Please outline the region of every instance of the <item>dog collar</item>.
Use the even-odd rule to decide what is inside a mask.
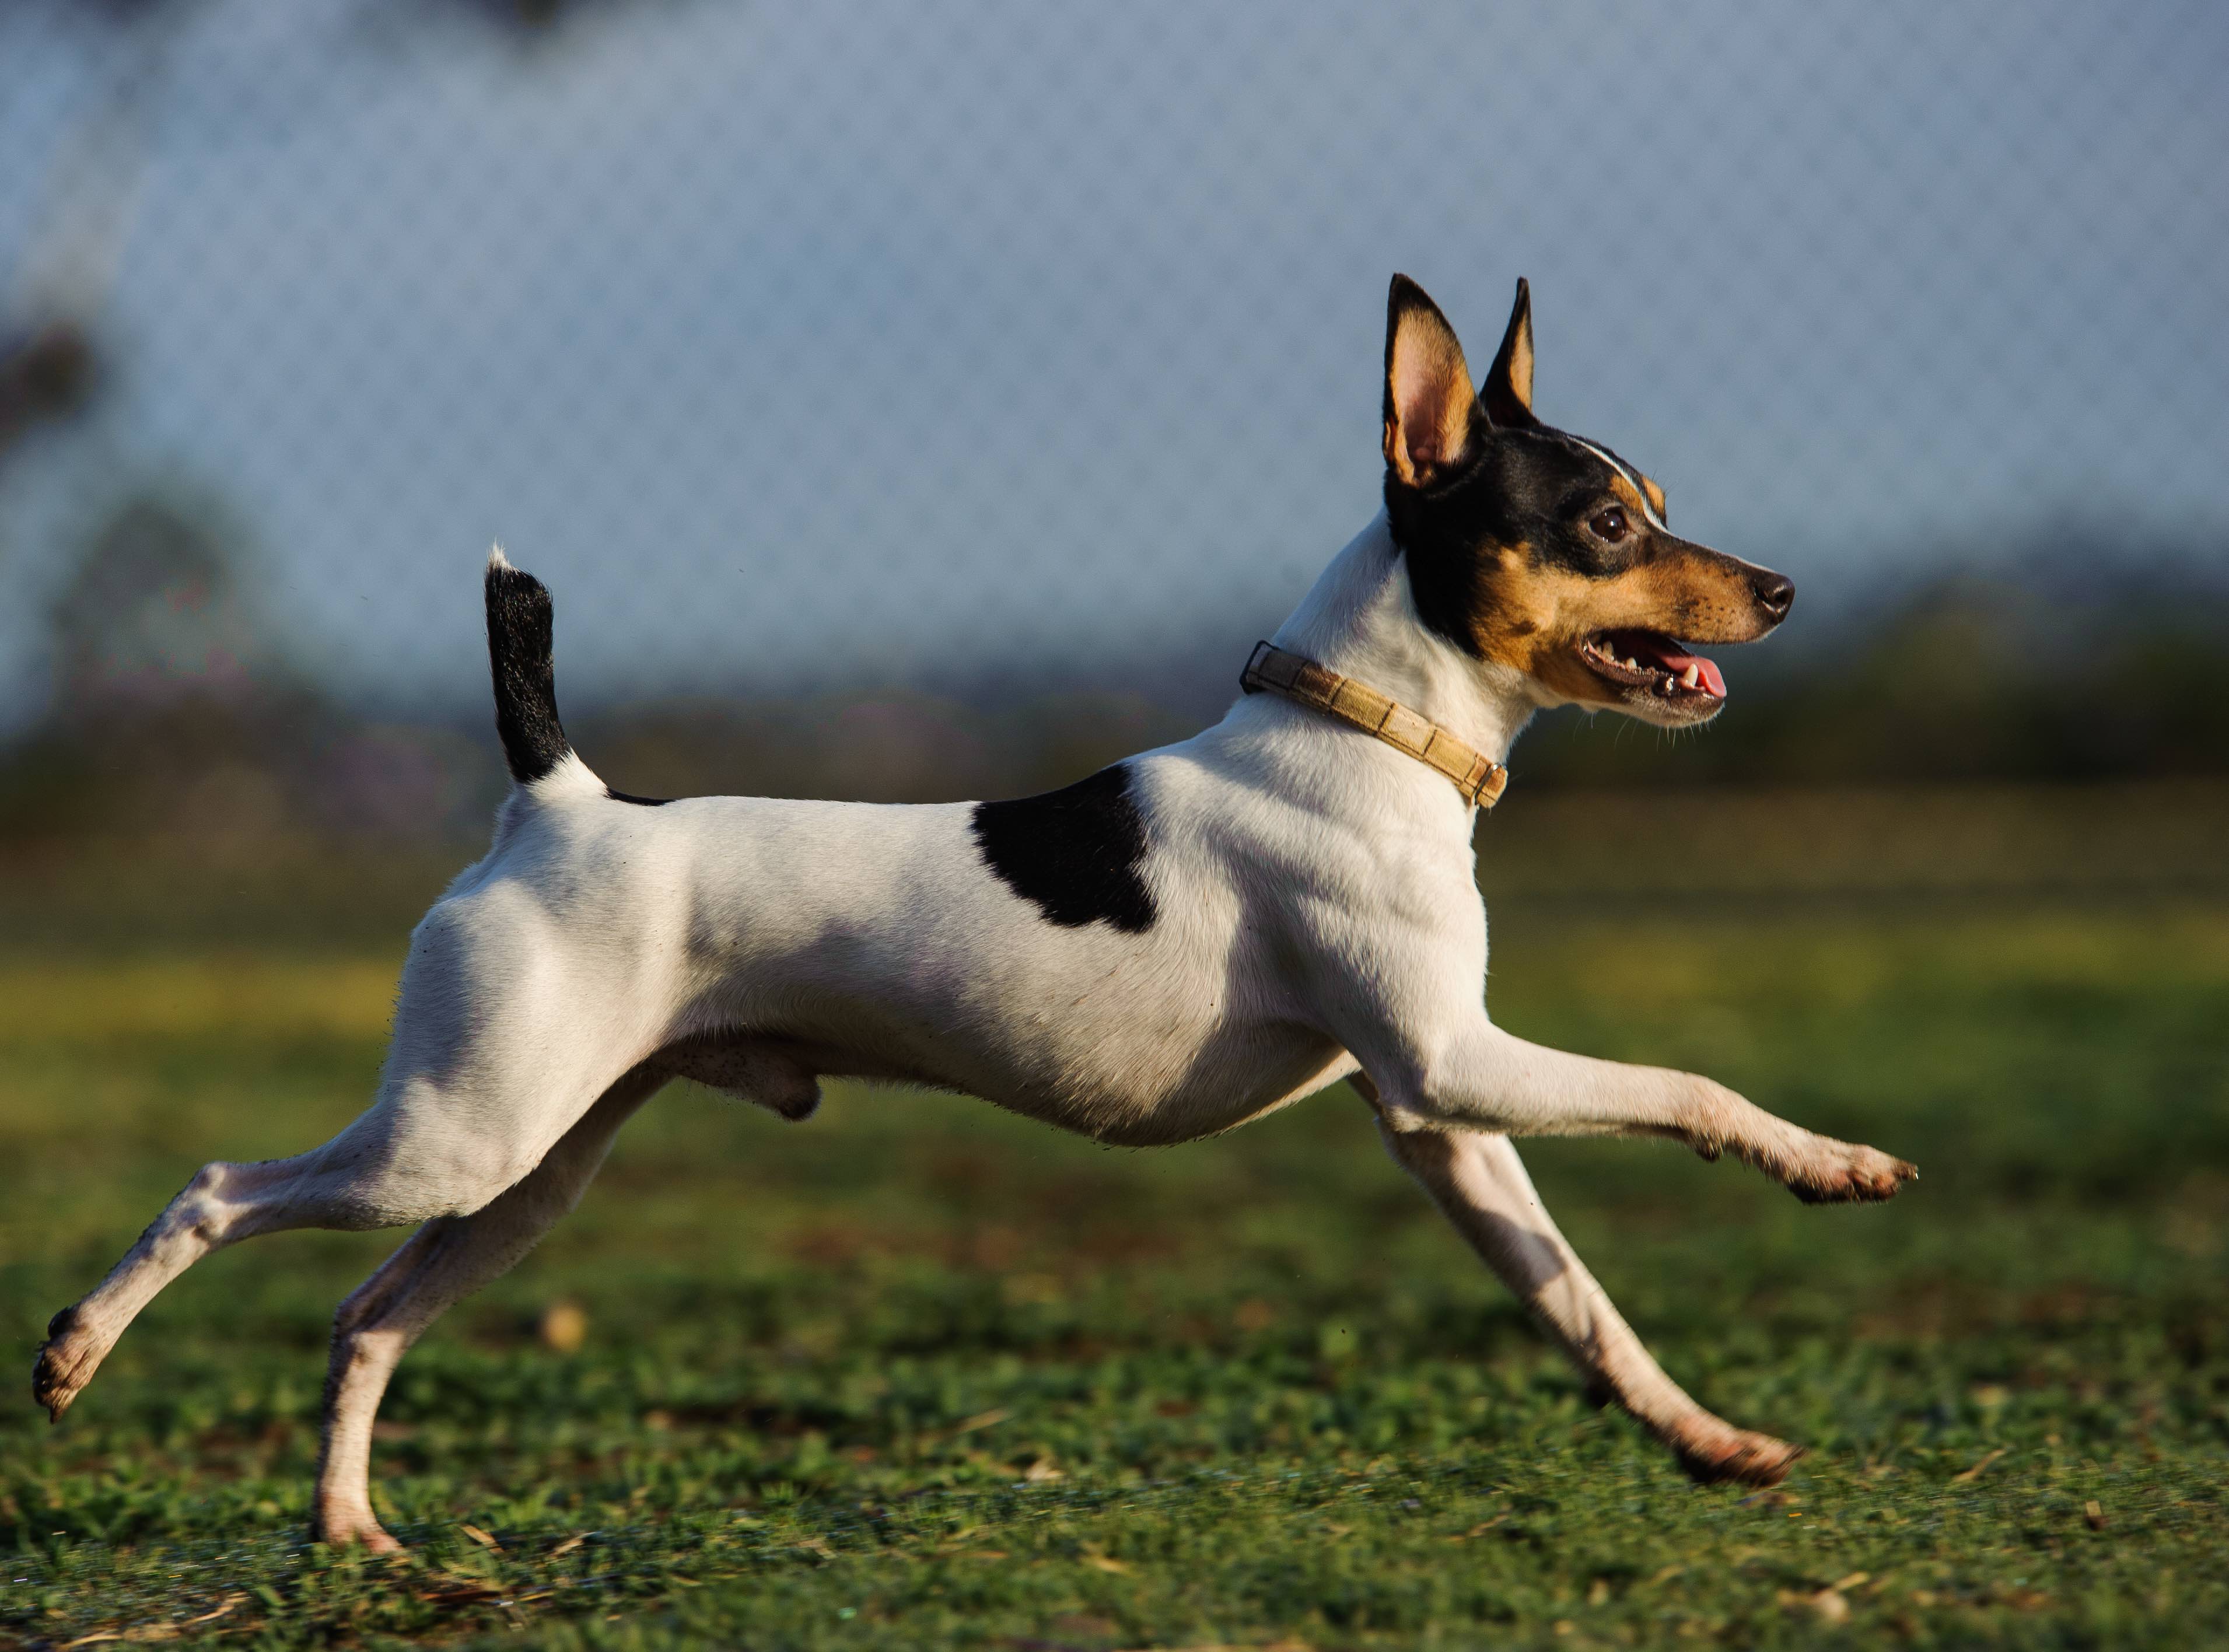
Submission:
[[[1508,782],[1508,770],[1420,714],[1369,687],[1303,656],[1277,647],[1266,640],[1258,643],[1241,677],[1242,688],[1248,694],[1268,689],[1371,734],[1447,777],[1473,807],[1492,808]]]

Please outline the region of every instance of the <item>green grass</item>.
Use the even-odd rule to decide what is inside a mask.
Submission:
[[[1691,1488],[1628,1421],[1588,1409],[1568,1372],[1382,1154],[1360,1104],[1338,1090],[1226,1140],[1149,1154],[1105,1151],[953,1098],[841,1090],[804,1127],[678,1087],[636,1120],[581,1210],[511,1276],[452,1315],[406,1361],[384,1408],[375,1500],[412,1555],[392,1565],[324,1552],[305,1535],[324,1334],[333,1303],[402,1236],[280,1235],[213,1257],[154,1303],[59,1430],[21,1398],[0,1411],[0,1643],[214,1638],[254,1645],[524,1637],[556,1646],[1114,1648],[1285,1642],[1314,1647],[1871,1644],[2219,1644],[2229,1596],[2229,903],[1732,910],[1618,921],[1543,904],[1497,924],[1493,1006],[1513,1030],[1573,1048],[1703,1068],[1786,1115],[1916,1158],[1925,1179],[1885,1208],[1808,1210],[1747,1172],[1652,1143],[1535,1143],[1526,1149],[1551,1210],[1673,1374],[1721,1413],[1813,1448],[1777,1492]],[[376,1070],[394,955],[263,950],[0,961],[0,1327],[24,1372],[46,1316],[84,1291],[201,1161],[296,1151],[353,1114]],[[546,1347],[536,1327],[562,1302],[587,1315],[576,1353]]]

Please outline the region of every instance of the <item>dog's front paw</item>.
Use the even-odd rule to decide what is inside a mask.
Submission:
[[[57,1422],[91,1379],[106,1350],[88,1330],[76,1308],[58,1312],[49,1322],[48,1339],[38,1350],[32,1375],[32,1396],[35,1403],[48,1411],[50,1422]]]
[[[1803,1156],[1785,1180],[1791,1192],[1806,1203],[1876,1202],[1891,1199],[1904,1182],[1918,1179],[1917,1167],[1870,1147],[1818,1138],[1815,1148]]]
[[[1765,1487],[1780,1483],[1795,1461],[1804,1454],[1804,1448],[1760,1433],[1729,1428],[1723,1434],[1714,1431],[1708,1438],[1679,1442],[1673,1446],[1682,1469],[1699,1484],[1732,1483]]]

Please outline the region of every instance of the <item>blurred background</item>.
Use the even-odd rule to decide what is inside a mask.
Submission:
[[[2229,638],[2229,18],[2203,4],[1879,5],[1837,13],[1738,3],[1487,11],[1464,6],[780,7],[680,0],[18,0],[0,21],[0,837],[15,918],[234,923],[259,900],[283,918],[318,888],[406,912],[480,842],[501,782],[487,704],[477,579],[491,539],[555,588],[564,705],[589,760],[621,788],[930,799],[1026,792],[1218,717],[1240,662],[1375,506],[1384,286],[1397,267],[1429,287],[1483,359],[1521,273],[1536,290],[1543,415],[1615,444],[1667,483],[1681,530],[1796,577],[1796,623],[1729,661],[1733,708],[1700,740],[1559,713],[1519,748],[1519,809],[1489,825],[1488,879],[1577,897],[1639,875],[1621,820],[1661,845],[1667,816],[1705,826],[1647,874],[1689,877],[1743,826],[1712,879],[1943,885],[2218,879],[2208,831],[2229,761],[2229,715],[2212,679]],[[1795,829],[1756,788],[1800,788],[1855,852]],[[1638,785],[1703,788],[1675,807],[1544,801]],[[2100,818],[2164,831],[2095,850]]]
[[[955,1100],[837,1085],[809,1130],[681,1086],[632,1124],[582,1211],[413,1353],[383,1417],[379,1507],[401,1530],[648,1530],[793,1493],[815,1532],[944,1483],[999,1552],[1045,1541],[1014,1480],[1163,1486],[1173,1540],[1130,1579],[1012,1566],[1005,1589],[1168,1591],[1091,1634],[1044,1630],[1060,1605],[1000,1607],[1012,1646],[1364,1642],[1340,1627],[1553,1623],[1557,1646],[1663,1642],[1675,1607],[1718,1640],[1787,1638],[1786,1601],[1872,1574],[1853,1623],[1951,1645],[2034,1641],[2049,1610],[2065,1644],[2164,1643],[2224,1622],[2229,1374],[2229,10],[2215,3],[1481,4],[752,4],[736,0],[5,0],[0,6],[0,1343],[18,1360],[198,1164],[299,1152],[353,1116],[374,1084],[408,926],[485,840],[504,777],[489,706],[479,584],[491,539],[553,587],[566,721],[588,760],[618,788],[924,800],[1021,794],[1217,718],[1244,659],[1377,507],[1384,290],[1396,269],[1422,280],[1485,361],[1521,274],[1533,284],[1542,416],[1611,444],[1667,485],[1676,528],[1795,578],[1793,623],[1725,659],[1731,707],[1695,738],[1560,711],[1520,742],[1507,800],[1480,823],[1498,1023],[1561,1048],[1705,1070],[1802,1124],[1911,1157],[1927,1178],[1884,1211],[1821,1216],[1756,1177],[1652,1143],[1527,1142],[1545,1200],[1679,1381],[1740,1421],[1805,1439],[1816,1541],[1773,1501],[1671,1502],[1669,1468],[1629,1426],[1583,1413],[1575,1382],[1385,1157],[1343,1093],[1179,1152],[1117,1154]],[[62,1429],[0,1405],[0,1636],[161,1638],[262,1573],[273,1635],[302,1642],[410,1627],[293,1582],[331,1307],[396,1236],[292,1235],[215,1257],[156,1302]],[[1500,1605],[1408,1527],[1333,1552],[1305,1509],[1258,1522],[1180,1488],[1285,1471],[1384,1477],[1472,1539],[1521,1494],[1564,1524],[1507,1526]],[[696,1638],[822,1643],[741,1615]]]

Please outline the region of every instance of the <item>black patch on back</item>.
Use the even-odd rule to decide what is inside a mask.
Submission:
[[[651,798],[623,793],[606,786],[606,795],[610,800],[650,807],[661,807],[673,800],[660,798]]]
[[[1137,934],[1151,929],[1159,914],[1140,872],[1147,845],[1144,820],[1130,790],[1130,775],[1118,763],[1063,789],[1028,798],[978,804],[972,816],[973,834],[988,867],[1017,895],[1035,903],[1051,923],[1069,928],[1105,920],[1120,932]]]

